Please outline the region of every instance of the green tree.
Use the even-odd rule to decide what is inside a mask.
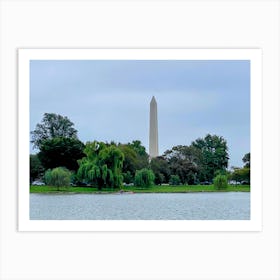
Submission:
[[[147,155],[145,147],[142,145],[141,141],[137,140],[133,140],[135,141],[132,141],[132,143],[128,143],[129,146],[133,148],[133,149],[136,153],[137,154],[142,156],[146,156]]]
[[[141,144],[141,141],[137,140],[133,141],[130,143],[126,144],[131,148],[133,149],[136,154],[136,163],[135,170],[139,170],[144,168],[148,168],[149,166],[149,156],[146,151],[145,147]]]
[[[178,175],[172,175],[170,176],[170,180],[169,184],[172,185],[179,185],[181,183],[180,178]]]
[[[112,179],[109,175],[109,185],[113,188],[120,188],[122,185],[123,178],[122,173],[122,169],[124,158],[124,156],[120,149],[113,145],[112,145],[100,151],[99,158],[100,156],[100,164],[102,172],[103,177],[102,178],[105,184],[107,184],[106,171],[107,169],[107,173],[110,175],[110,170],[112,173]]]
[[[244,167],[246,168],[250,168],[250,153],[247,153],[247,155],[246,153],[242,159],[243,163],[245,164]]]
[[[243,168],[233,167],[232,166],[233,171],[231,174],[230,178],[235,181],[242,183],[250,184],[250,153],[246,153],[242,159],[242,160],[244,164]]]
[[[229,170],[224,169],[222,170],[216,170],[214,173],[214,177],[216,177],[218,175],[224,175],[228,177],[229,178],[231,173],[230,172]]]
[[[33,143],[33,146],[40,149],[42,143],[46,140],[52,139],[58,137],[69,138],[73,138],[77,139],[77,130],[73,128],[74,124],[65,115],[65,117],[58,114],[50,113],[45,113],[44,115],[41,123],[37,124],[35,130],[31,132],[31,143]]]
[[[245,167],[241,168],[237,168],[235,167],[230,177],[231,177],[231,179],[237,182],[241,183],[242,182],[246,182],[244,183],[250,184],[250,168]]]
[[[86,157],[85,157],[78,161],[79,167],[77,175],[80,180],[84,180],[91,183],[101,189],[104,187],[119,188],[122,186],[122,182],[123,178],[122,173],[122,167],[124,159],[124,156],[121,150],[114,145],[108,145],[102,142],[93,141],[95,142],[87,142],[84,151]]]
[[[192,146],[201,151],[202,157],[202,167],[199,174],[199,181],[211,181],[214,177],[215,172],[219,170],[225,170],[228,166],[228,161],[229,159],[227,143],[224,138],[220,136],[207,134],[205,138],[199,138],[192,142]]]
[[[170,169],[167,161],[164,157],[160,156],[159,157],[153,158],[152,158],[150,162],[150,166],[155,176],[155,184],[160,185],[163,183],[167,183],[169,181],[170,173]]]
[[[198,175],[200,171],[201,165],[201,158],[202,156],[200,150],[192,146],[188,146],[178,145],[169,150],[166,151],[163,156],[168,163],[171,174],[179,176],[181,182],[185,184],[196,184]]]
[[[130,146],[126,144],[119,144],[118,147],[123,153],[124,155],[124,159],[123,164],[122,171],[124,178],[124,182],[127,183],[132,183],[134,178],[137,167],[137,155],[134,149]]]
[[[61,187],[70,187],[71,173],[68,169],[62,167],[58,167],[51,170],[50,169],[46,171],[45,176],[45,181],[47,185],[53,186],[57,187],[58,192],[59,191]]]
[[[134,181],[134,177],[131,173],[130,171],[126,171],[128,172],[124,172],[122,173],[123,177],[123,182],[127,184],[133,183]]]
[[[227,176],[225,175],[217,175],[214,179],[213,181],[214,183],[215,188],[219,190],[226,189],[228,187]]]
[[[37,154],[31,154],[30,157],[30,182],[32,182],[36,179],[42,177],[44,173],[44,167],[43,167],[41,162]]]
[[[153,171],[149,169],[145,168],[144,169],[138,170],[136,171],[135,178],[135,186],[145,188],[152,186],[154,183],[155,176],[154,175]]]
[[[45,169],[50,169],[61,166],[65,167],[70,170],[77,171],[78,167],[78,160],[85,156],[83,152],[85,145],[79,140],[74,138],[58,137],[53,138],[45,140],[41,142],[40,147],[40,152],[37,154],[40,160]]]

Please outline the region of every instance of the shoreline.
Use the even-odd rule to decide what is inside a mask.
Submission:
[[[97,191],[99,192],[93,191],[67,191],[63,190],[59,191],[43,191],[45,192],[39,191],[38,192],[34,191],[30,192],[30,194],[69,194],[67,195],[76,194],[82,194],[103,195],[107,195],[111,194],[116,195],[123,195],[144,194],[167,194],[171,193],[178,194],[186,194],[191,193],[189,194],[200,193],[219,193],[238,192],[243,193],[245,192],[250,193],[250,190],[235,190],[229,189],[231,190],[201,190],[175,191],[150,191],[146,190],[140,191],[119,192],[119,191],[115,192],[111,191]]]
[[[162,186],[157,185],[146,188],[139,188],[132,186],[127,187],[125,186],[121,189],[105,189],[99,190],[95,187],[61,187],[58,191],[56,187],[48,186],[30,186],[30,193],[36,193],[59,194],[97,194],[95,195],[102,194],[117,194],[119,195],[124,194],[147,193],[188,193],[223,192],[250,192],[250,185],[238,185],[236,186],[230,185],[225,189],[218,190],[212,185],[183,185],[173,186],[167,185]]]

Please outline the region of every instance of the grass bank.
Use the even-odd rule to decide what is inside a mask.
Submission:
[[[234,186],[230,185],[226,190],[218,190],[212,185],[190,185],[168,186],[154,186],[147,188],[143,189],[132,186],[124,186],[121,190],[125,191],[137,193],[182,193],[203,192],[250,192],[250,185],[240,185]],[[114,193],[119,192],[118,190],[104,189],[100,191],[95,187],[77,187],[61,188],[58,192],[55,187],[47,186],[30,186],[30,193],[96,193],[94,194],[101,193]]]

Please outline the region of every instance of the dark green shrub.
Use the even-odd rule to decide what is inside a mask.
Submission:
[[[214,179],[214,184],[215,188],[219,190],[226,189],[228,187],[227,176],[225,175],[217,175]]]
[[[128,172],[123,173],[123,179],[124,183],[129,184],[129,183],[133,183],[133,178],[134,180],[133,176],[130,171],[126,171]]]
[[[71,172],[67,169],[62,167],[58,167],[51,170],[47,170],[45,173],[45,181],[47,185],[58,187],[57,188],[58,191],[60,187],[70,187],[71,177]]]
[[[178,175],[171,175],[170,178],[169,184],[172,185],[179,185],[181,183],[180,178]]]
[[[135,186],[146,188],[147,187],[154,185],[154,182],[155,176],[152,170],[145,168],[144,169],[138,170],[136,170],[135,179]]]
[[[37,154],[31,154],[30,157],[30,183],[31,183],[36,179],[42,178],[44,174],[44,169],[39,158]]]

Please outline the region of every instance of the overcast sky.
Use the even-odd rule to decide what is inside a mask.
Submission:
[[[176,145],[190,145],[192,141],[209,133],[222,136],[227,140],[230,158],[229,166],[243,166],[242,159],[243,155],[250,151],[250,61],[216,61],[212,60],[204,61],[170,61],[110,60],[58,61],[48,60],[44,61],[34,60],[30,62],[30,127],[33,131],[37,123],[41,122],[44,113],[54,113],[66,116],[74,123],[77,130],[79,139],[84,142],[96,140],[101,141],[113,141],[125,143],[140,139],[148,153],[149,125],[149,105],[151,98],[155,96],[158,108],[159,150],[160,154]]]

